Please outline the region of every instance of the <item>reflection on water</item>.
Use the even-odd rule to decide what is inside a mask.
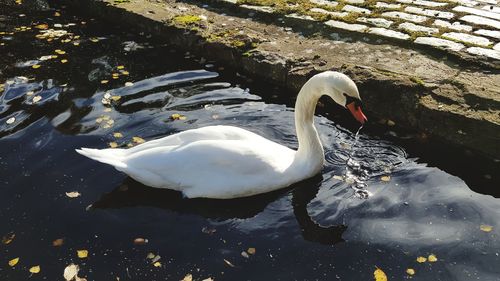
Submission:
[[[407,279],[406,268],[415,268],[414,280],[499,280],[500,246],[500,201],[490,196],[475,193],[459,178],[409,159],[403,149],[386,140],[360,133],[359,137],[322,116],[315,119],[325,150],[326,164],[322,174],[277,192],[236,200],[183,199],[180,193],[146,187],[107,166],[82,157],[73,151],[80,147],[134,146],[142,139],[150,140],[185,130],[215,124],[237,125],[293,148],[297,147],[293,119],[293,109],[258,94],[272,95],[273,88],[257,83],[250,83],[226,70],[214,68],[202,69],[206,61],[151,42],[147,35],[139,37],[102,29],[101,25],[88,19],[65,16],[55,19],[46,15],[33,15],[24,23],[13,14],[6,15],[6,31],[14,30],[14,25],[45,22],[51,27],[60,24],[79,36],[66,43],[35,40],[36,29],[15,33],[2,48],[8,55],[2,58],[6,66],[0,74],[3,91],[0,97],[0,201],[2,205],[0,235],[15,232],[13,243],[0,245],[1,256],[0,277],[6,280],[26,280],[29,267],[40,264],[42,271],[31,278],[58,279],[68,263],[78,263],[89,280],[148,280],[181,279],[190,272],[197,280],[212,277],[218,280],[371,280],[375,266],[383,269],[391,280]],[[53,53],[55,49],[62,49],[68,62],[42,61],[40,57]],[[151,252],[161,256],[161,267],[154,267],[145,257]],[[438,256],[438,262],[417,264],[416,256]],[[353,186],[367,191],[372,196],[360,200]],[[78,249],[89,249],[89,258],[81,260],[75,254]],[[140,246],[132,244],[136,237],[146,237],[150,243]],[[11,269],[6,261],[20,256],[20,264]],[[51,243],[58,238],[64,238],[64,246],[54,248]],[[79,191],[82,197],[68,198],[65,192]],[[241,255],[247,248],[256,248],[256,255]],[[173,114],[183,114],[185,121],[172,118]],[[483,231],[485,226],[491,226],[491,232]]]

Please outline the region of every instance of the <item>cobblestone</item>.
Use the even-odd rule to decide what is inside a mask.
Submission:
[[[500,60],[500,51],[492,49],[488,49],[477,47],[471,47],[466,50],[466,51],[471,54],[476,55],[480,55],[488,57],[494,59]]]
[[[312,12],[319,13],[329,15],[331,15],[335,17],[344,17],[350,14],[346,12],[334,12],[330,11],[320,8],[313,8],[309,10]]]
[[[448,33],[444,33],[442,36],[445,38],[447,38],[467,43],[472,44],[483,46],[488,46],[492,45],[492,42],[488,39],[483,37],[471,35],[465,33],[461,33],[452,32]]]
[[[466,47],[462,44],[448,40],[432,37],[418,37],[414,42],[417,44],[429,45],[430,46],[439,47],[450,50],[455,51],[459,51],[465,48]]]
[[[388,28],[392,25],[393,21],[388,20],[381,18],[371,18],[361,17],[357,19],[358,22],[367,23],[371,24],[378,27]]]
[[[310,0],[310,2],[314,4],[326,6],[331,7],[336,7],[338,4],[339,3],[334,1],[320,0]]]
[[[394,11],[396,12],[388,12],[382,13],[382,16],[391,18],[400,19],[417,23],[421,23],[426,21],[428,18],[424,16],[415,15],[402,12],[398,12]]]
[[[480,29],[473,32],[476,34],[486,36],[498,39],[500,39],[500,31],[487,30],[483,29]]]
[[[367,9],[363,8],[360,8],[356,6],[349,5],[345,5],[342,9],[343,11],[350,12],[365,14],[371,14],[371,11]]]
[[[383,28],[370,28],[368,32],[372,34],[375,34],[387,37],[399,39],[403,40],[407,40],[411,37],[407,34],[391,30]]]
[[[473,15],[467,15],[462,17],[461,16],[460,20],[475,24],[482,25],[484,25],[496,28],[496,29],[500,29],[500,21],[498,21],[482,17]]]
[[[359,24],[351,24],[340,21],[332,20],[328,20],[330,21],[325,22],[325,24],[331,27],[347,30],[351,31],[362,32],[369,28],[365,25]]]
[[[450,12],[444,12],[436,10],[426,9],[424,9],[417,7],[410,6],[405,8],[405,12],[412,13],[427,16],[440,18],[447,19],[451,19],[455,17],[455,14],[454,14]]]
[[[487,10],[473,8],[461,6],[458,6],[452,9],[453,11],[467,13],[485,17],[497,20],[500,20],[500,14],[493,12],[485,11]]]
[[[434,26],[443,27],[454,30],[459,31],[464,31],[468,32],[472,31],[472,26],[462,24],[459,22],[455,22],[451,23],[447,21],[436,19],[433,24]]]
[[[406,23],[401,23],[398,27],[398,29],[404,30],[412,32],[420,32],[425,33],[428,35],[434,34],[439,32],[439,29],[435,28],[432,28],[414,24],[412,23],[404,22]]]

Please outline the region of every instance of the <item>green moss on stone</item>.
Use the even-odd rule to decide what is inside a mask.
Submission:
[[[181,15],[173,18],[173,21],[178,24],[184,25],[188,25],[200,22],[202,20],[199,16],[195,15]]]

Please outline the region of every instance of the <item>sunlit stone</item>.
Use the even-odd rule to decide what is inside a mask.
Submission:
[[[465,46],[462,44],[448,40],[432,37],[418,37],[414,42],[417,44],[427,45],[437,47],[454,51],[458,51],[462,50]]]
[[[354,6],[350,5],[346,5],[341,9],[344,11],[348,12],[352,12],[366,14],[371,14],[371,11],[367,9],[363,8],[361,8]]]
[[[407,40],[411,37],[407,34],[403,33],[387,29],[383,28],[370,28],[368,32],[372,34],[375,34],[387,37],[399,39],[403,40]]]
[[[453,11],[467,13],[485,17],[497,20],[500,20],[500,14],[492,12],[487,11],[482,9],[478,9],[469,7],[462,6],[458,6],[454,8],[453,7]]]
[[[394,9],[400,9],[401,7],[401,5],[399,4],[391,4],[383,2],[377,2],[375,6],[377,8]]]
[[[427,20],[428,18],[424,16],[415,15],[402,12],[392,11],[390,12],[386,12],[382,13],[382,16],[392,18],[400,19],[417,23],[421,23]]]
[[[486,36],[498,39],[500,39],[500,31],[487,30],[483,29],[480,29],[473,32],[476,34]]]
[[[339,3],[334,1],[320,0],[310,0],[310,2],[314,4],[327,6],[332,7],[336,7],[338,4]]]
[[[433,24],[434,26],[443,27],[454,30],[459,31],[465,31],[469,32],[472,31],[472,26],[462,24],[459,22],[455,22],[451,23],[447,21],[436,19]]]
[[[497,29],[500,29],[500,21],[498,21],[482,17],[473,15],[467,15],[460,18],[460,20],[471,23],[480,25],[484,25],[493,27]]]
[[[336,28],[352,31],[362,32],[366,30],[368,28],[366,25],[356,24],[349,24],[344,22],[332,20],[330,20],[324,23],[327,25]]]
[[[466,34],[465,33],[449,32],[451,33],[446,33],[442,34],[443,37],[448,38],[459,41],[477,45],[484,46],[488,46],[492,44],[492,42],[488,39],[483,37]]]
[[[411,23],[405,22],[407,23],[403,23],[398,26],[398,29],[400,29],[413,32],[422,32],[428,34],[428,35],[438,33],[439,31],[439,29],[422,26]]]
[[[471,47],[467,49],[467,51],[468,53],[476,55],[480,55],[495,59],[500,60],[500,50],[480,48],[481,47]]]
[[[337,17],[344,17],[348,15],[348,13],[346,12],[334,12],[319,8],[313,8],[309,10],[312,12],[324,14],[331,15]]]
[[[451,19],[456,16],[455,15],[455,14],[448,12],[444,12],[436,10],[426,9],[424,9],[417,7],[410,6],[405,8],[405,12],[412,13],[426,16],[442,18],[447,19]]]
[[[361,17],[356,20],[359,22],[368,23],[378,27],[388,28],[389,27],[392,25],[393,21],[388,20],[381,18],[371,18]]]

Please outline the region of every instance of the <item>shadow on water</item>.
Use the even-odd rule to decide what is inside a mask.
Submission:
[[[245,128],[296,150],[293,102],[282,89],[248,79],[205,60],[152,41],[146,34],[140,36],[106,28],[90,19],[64,15],[56,18],[52,13],[19,17],[14,9],[1,20],[7,33],[0,36],[2,47],[0,82],[0,190],[0,236],[16,235],[11,243],[0,243],[0,280],[48,279],[57,280],[69,263],[77,263],[88,280],[180,280],[189,272],[197,279],[212,277],[216,280],[372,280],[374,267],[382,268],[391,280],[405,280],[407,267],[417,270],[412,280],[500,280],[500,199],[472,191],[468,186],[481,185],[482,191],[495,185],[495,173],[489,182],[467,182],[440,169],[427,166],[413,156],[425,153],[416,149],[408,155],[407,150],[392,141],[395,133],[368,123],[355,143],[355,135],[341,125],[347,113],[336,107],[319,107],[318,112],[329,117],[315,116],[315,123],[325,150],[325,167],[320,175],[273,193],[237,200],[183,199],[180,193],[143,186],[110,167],[82,157],[74,152],[75,148],[131,147],[141,142],[208,125],[234,125]],[[74,35],[49,41],[35,37],[41,30],[15,30],[21,24],[34,26],[46,22],[53,29],[66,30]],[[438,262],[418,264],[415,257],[437,255]],[[358,197],[353,187],[363,186],[370,197],[365,200]],[[162,257],[157,268],[147,258],[151,252]],[[479,164],[465,171],[482,176],[484,171]],[[76,250],[89,250],[89,258],[78,259]],[[41,60],[59,48],[58,60]],[[429,149],[428,155],[446,155],[445,149]],[[29,268],[38,264],[43,268],[39,274],[30,275]],[[132,243],[138,236],[150,241],[143,246]],[[65,241],[62,246],[54,247],[51,242],[60,237]],[[7,261],[20,256],[19,264],[12,268]],[[80,197],[70,199],[65,193],[79,191]],[[172,114],[183,114],[186,120],[173,119]],[[248,254],[247,248],[256,248],[256,255]],[[416,142],[410,135],[408,142]]]

